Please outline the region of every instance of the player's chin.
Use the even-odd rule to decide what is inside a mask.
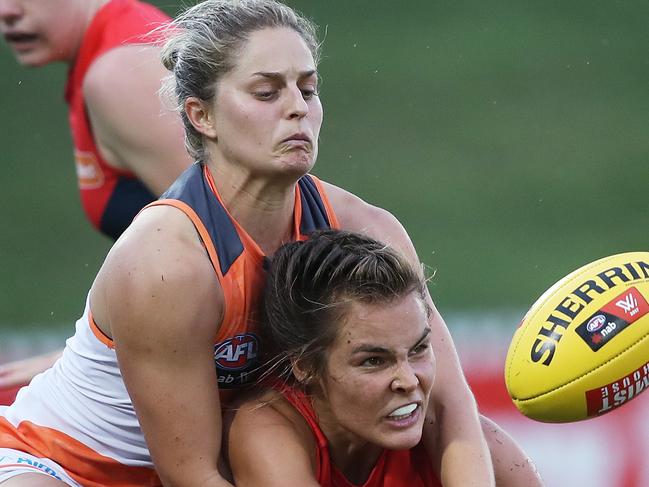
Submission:
[[[29,51],[14,51],[14,55],[18,63],[26,67],[39,67],[44,66],[53,62],[56,60],[54,56],[48,54],[48,53],[41,50],[31,50]]]
[[[413,448],[419,444],[422,438],[422,428],[413,428],[412,431],[403,431],[398,433],[394,433],[382,436],[381,441],[381,446],[386,449],[393,450],[407,450]]]
[[[315,161],[315,157],[313,153],[301,151],[294,152],[283,154],[279,161],[279,165],[284,173],[296,174],[298,177],[308,173],[314,167]]]
[[[410,423],[407,420],[395,421],[388,419],[384,420],[381,430],[381,446],[391,450],[404,450],[412,448],[419,444],[421,440],[423,432],[423,415],[420,411],[415,418],[411,418]]]

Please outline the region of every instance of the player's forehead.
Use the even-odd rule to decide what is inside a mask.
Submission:
[[[317,71],[313,56],[306,43],[299,33],[289,27],[275,27],[262,29],[251,33],[248,38],[235,54],[232,73],[233,77],[248,79],[262,73],[275,73],[281,76],[298,75]]]
[[[425,333],[428,328],[428,320],[425,306],[418,292],[412,292],[405,296],[384,302],[370,303],[359,301],[351,302],[339,327],[334,346],[342,347],[351,353],[355,350],[371,347],[383,348],[394,351],[409,348],[416,344]]]

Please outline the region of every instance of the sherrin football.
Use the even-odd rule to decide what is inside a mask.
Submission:
[[[572,422],[605,414],[633,399],[649,386],[649,252],[629,252],[600,259],[576,270],[560,280],[545,292],[527,312],[510,345],[505,363],[505,380],[508,392],[517,408],[527,417],[544,422]]]

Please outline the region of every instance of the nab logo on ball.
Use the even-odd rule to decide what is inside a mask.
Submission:
[[[606,305],[586,322],[576,327],[575,331],[589,346],[594,351],[598,351],[612,339],[643,316],[649,312],[649,305],[643,296],[635,287],[631,288],[615,298]]]
[[[214,348],[214,358],[218,376],[219,387],[224,388],[236,388],[247,384],[255,378],[258,366],[258,358],[260,354],[260,339],[254,334],[249,333],[241,335],[237,335],[215,345]]]
[[[587,306],[594,301],[598,301],[618,286],[649,279],[649,263],[642,261],[635,262],[625,262],[620,266],[613,266],[584,279],[581,273],[573,274],[565,277],[576,282],[565,289],[561,286],[561,299],[553,308],[538,331],[530,351],[530,357],[533,362],[550,366],[559,347],[560,342],[564,334]],[[620,331],[647,312],[642,310],[647,303],[636,288],[631,288],[589,317],[588,321],[599,314],[614,316],[613,321],[619,318],[620,323],[608,329],[604,335],[609,335],[613,329]],[[585,341],[590,339],[582,334],[588,331],[584,322],[577,331]],[[555,289],[551,288],[547,291],[547,296],[552,296]],[[537,303],[545,303],[545,295],[538,299]],[[595,338],[596,344],[601,342],[600,338]],[[620,318],[621,310],[625,318]]]

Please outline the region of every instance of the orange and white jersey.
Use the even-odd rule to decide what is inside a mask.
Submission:
[[[88,303],[83,315],[77,322],[75,335],[67,340],[63,355],[52,368],[34,378],[28,387],[21,389],[13,405],[0,407],[0,446],[26,452],[37,457],[50,459],[63,467],[70,477],[84,486],[152,486],[161,485],[156,473],[133,407],[120,373],[115,352],[109,339],[105,337],[93,322]]]
[[[159,200],[148,206],[163,205],[173,206],[183,212],[193,223],[202,241],[222,289],[225,301],[224,314],[214,341],[214,359],[222,404],[227,404],[241,388],[254,383],[260,371],[260,358],[263,354],[263,344],[260,340],[258,310],[260,297],[265,277],[266,256],[254,240],[228,211],[223,202],[210,172],[203,163],[195,163],[182,174]],[[305,240],[313,230],[328,228],[339,228],[339,222],[320,180],[312,175],[306,175],[299,179],[295,187],[292,236],[294,240]]]
[[[92,487],[108,486],[125,487],[162,485],[157,476],[133,406],[120,373],[113,343],[94,323],[88,301],[83,314],[77,322],[75,335],[68,340],[62,356],[53,368],[35,377],[29,385],[20,391],[13,405],[0,408],[0,447],[24,452],[39,458],[46,458],[61,466],[70,477],[83,486]],[[222,404],[227,404],[240,389],[253,383],[259,370],[259,357],[263,347],[259,339],[257,309],[264,279],[265,254],[225,208],[209,172],[204,165],[196,163],[188,168],[161,199],[150,205],[171,205],[183,211],[196,227],[221,286],[225,299],[225,311],[214,340],[214,364],[217,374]],[[295,190],[293,239],[305,240],[311,231],[321,228],[338,228],[339,224],[322,185],[317,178],[307,175],[298,181]]]

